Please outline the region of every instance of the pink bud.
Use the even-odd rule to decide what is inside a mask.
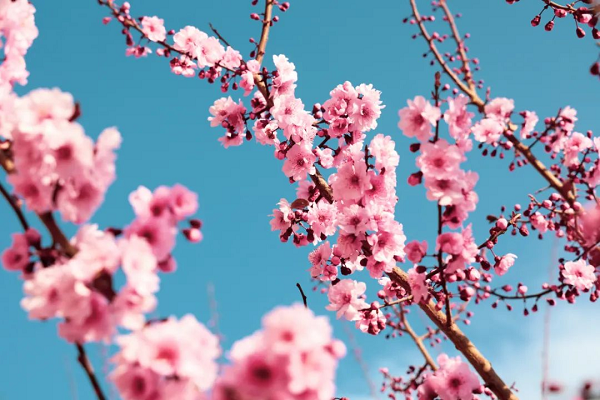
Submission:
[[[508,221],[504,218],[499,218],[496,222],[496,226],[497,228],[502,230],[506,230],[508,226]]]
[[[566,10],[562,9],[555,9],[554,12],[555,16],[559,18],[564,18],[567,14]]]
[[[412,186],[416,186],[420,184],[422,180],[423,173],[420,171],[410,175],[408,179],[408,184]]]
[[[540,15],[536,15],[531,21],[531,25],[534,27],[538,26],[539,25],[541,20],[541,16]]]
[[[579,26],[576,30],[576,36],[577,34],[578,38],[582,38],[585,37],[586,34],[584,30],[580,27]]]
[[[187,240],[188,240],[193,243],[197,243],[201,241],[203,237],[203,236],[200,230],[196,228],[187,228],[183,230],[183,233]]]
[[[528,289],[528,287],[524,285],[519,285],[518,288],[518,293],[522,295],[525,295]]]
[[[554,20],[553,22],[552,20],[548,22],[545,26],[545,30],[548,31],[552,31],[552,30],[554,26]]]

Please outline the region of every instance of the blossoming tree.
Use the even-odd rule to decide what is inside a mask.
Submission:
[[[369,84],[339,83],[322,102],[307,108],[295,92],[299,78],[294,65],[285,55],[266,56],[270,30],[291,5],[277,0],[252,1],[260,9],[250,15],[261,29],[246,58],[213,27],[209,34],[191,26],[169,31],[159,16],[133,16],[130,4],[97,0],[107,13],[102,22],[120,27],[127,44],[126,54],[139,58],[153,54],[168,61],[172,73],[220,84],[223,94],[238,90],[247,100],[222,97],[209,109],[209,124],[224,131],[219,139],[225,148],[253,140],[271,147],[286,179],[297,191],[294,199],[280,199],[269,223],[282,242],[291,241],[296,247],[315,246],[308,258],[310,277],[330,301],[326,308],[370,335],[406,335],[423,355],[423,365],[409,368],[408,375],[399,377],[382,368],[383,388],[391,398],[466,400],[478,398],[518,399],[518,394],[493,368],[490,361],[462,331],[458,322],[470,319],[469,303],[520,304],[526,316],[545,304],[587,298],[594,303],[600,295],[600,203],[594,191],[600,182],[599,139],[576,130],[577,112],[568,106],[540,122],[536,112],[517,108],[512,99],[480,94],[484,83],[475,79],[479,61],[471,56],[446,0],[432,1],[432,14],[421,14],[416,0],[408,0],[413,15],[404,21],[415,27],[415,38],[422,38],[437,72],[423,89],[432,93],[410,99],[399,112],[399,130],[413,141],[409,150],[415,154],[415,167],[402,169],[392,136],[372,133],[384,108],[378,90]],[[26,294],[21,304],[33,320],[59,319],[58,336],[73,344],[98,399],[108,398],[87,356],[84,344],[101,341],[117,345],[109,378],[124,400],[207,399],[221,400],[290,399],[335,399],[334,374],[346,347],[333,337],[328,321],[301,304],[276,308],[263,318],[261,330],[234,344],[224,366],[217,363],[222,352],[218,338],[192,316],[147,319],[156,306],[160,274],[173,273],[177,267],[172,252],[179,234],[192,243],[202,241],[197,196],[182,185],[139,188],[128,197],[136,218],[120,226],[102,229],[90,221],[115,177],[115,153],[122,139],[116,128],[105,129],[94,143],[79,125],[80,107],[69,94],[56,89],[35,89],[22,97],[14,93],[14,86],[27,84],[25,54],[38,34],[34,21],[34,7],[25,0],[0,0],[0,32],[4,38],[4,60],[0,66],[0,161],[12,190],[0,184],[1,193],[24,229],[13,235],[13,245],[2,253],[3,268],[19,273]],[[548,183],[547,191],[531,193],[525,206],[517,204],[487,218],[492,225],[487,237],[475,239],[469,215],[476,209],[478,174],[462,165],[475,146],[490,157],[511,158],[507,169],[533,168]],[[495,250],[505,234],[561,237],[567,257],[556,260],[555,279],[531,290],[525,284],[497,286],[494,279],[513,270],[518,255]],[[436,240],[429,242],[407,237],[395,213],[397,182],[406,180],[410,186],[423,185],[437,215]],[[551,8],[557,18],[574,17],[578,37],[585,36],[584,24],[598,40],[598,8],[585,0],[580,8],[544,1],[544,10]],[[440,346],[445,337],[461,355],[431,357],[427,344]],[[409,312],[422,312],[431,322],[425,333],[418,333],[409,322]],[[77,233],[69,240],[55,221],[55,215],[77,226]],[[29,226],[28,217],[38,218],[47,232],[40,232]],[[449,34],[429,30],[436,24]],[[542,17],[537,15],[531,25],[538,26]],[[599,75],[596,62],[591,74]],[[551,31],[554,18],[545,27]]]

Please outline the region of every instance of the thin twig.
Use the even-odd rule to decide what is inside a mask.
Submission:
[[[218,31],[212,24],[213,23],[209,23],[209,26],[210,28],[221,41],[226,45],[230,47],[232,47],[224,37],[222,37],[220,33]]]
[[[427,364],[433,371],[437,371],[438,367],[426,348],[421,337],[415,333],[408,321],[405,314],[404,310],[402,308],[395,313],[400,317],[403,325],[403,331],[407,333],[412,339],[415,343],[419,350],[423,356]]]
[[[76,342],[76,346],[78,351],[78,361],[86,373],[91,383],[95,393],[98,400],[106,400],[105,396],[96,377],[90,362],[85,351],[85,348],[80,344]]]
[[[29,229],[29,225],[21,209],[15,200],[15,199],[4,187],[0,182],[0,191],[14,211],[17,216],[24,231],[26,231]]]
[[[308,308],[307,302],[307,298],[300,284],[301,283],[296,283],[296,285],[299,290],[302,297],[303,303],[306,309],[307,308]]]

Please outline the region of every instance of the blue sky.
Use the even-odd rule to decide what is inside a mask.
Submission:
[[[106,202],[92,219],[102,227],[128,224],[133,215],[126,196],[139,185],[184,184],[199,194],[205,239],[199,246],[180,241],[175,253],[180,269],[174,274],[162,276],[158,315],[194,313],[204,323],[211,317],[206,287],[213,284],[225,346],[259,328],[261,315],[278,305],[301,301],[295,283],[303,284],[312,310],[325,315],[325,297],[309,290],[307,251],[279,242],[278,235],[270,231],[268,216],[281,197],[293,198],[293,191],[270,149],[251,142],[225,151],[216,139],[223,132],[208,125],[208,108],[221,94],[218,86],[172,75],[165,59],[126,59],[124,39],[117,25],[102,26],[101,19],[107,13],[93,0],[34,1],[40,35],[27,57],[31,83],[19,93],[39,87],[58,87],[73,94],[82,105],[81,122],[93,138],[106,126],[117,126],[125,138],[117,162],[118,179],[109,190]],[[409,142],[397,129],[397,112],[409,98],[430,93],[434,70],[423,60],[424,42],[410,39],[416,28],[400,23],[410,13],[408,1],[295,1],[272,31],[267,55],[285,54],[295,63],[299,76],[297,95],[307,104],[324,101],[332,88],[348,79],[354,84],[371,83],[381,91],[385,108],[376,132],[393,136],[400,154],[397,218],[403,223],[408,239],[431,240],[435,235],[434,204],[426,201],[423,188],[409,188],[405,178],[415,170],[413,155],[407,151]],[[468,43],[472,55],[479,58],[483,69],[477,75],[492,87],[492,95],[514,97],[517,110],[534,110],[541,116],[553,116],[559,107],[570,105],[578,110],[578,129],[599,131],[600,84],[586,72],[598,52],[590,38],[577,39],[572,21],[558,21],[553,33],[530,27],[529,21],[541,8],[539,1],[521,2],[511,6],[500,0],[461,2],[460,30],[473,35]],[[29,322],[18,304],[23,293],[17,276],[6,273],[0,281],[0,298],[4,306],[3,326],[0,330],[0,377],[0,399],[90,399],[94,397],[75,360],[75,349],[57,338],[55,322]],[[471,308],[476,313],[471,326],[464,329],[509,382],[518,381],[524,399],[538,399],[542,315],[523,318],[520,312],[493,311],[488,304]],[[214,2],[191,0],[132,0],[132,15],[160,15],[173,30],[190,24],[207,31],[209,21],[240,51],[249,52],[248,36],[259,36],[259,25],[250,20],[251,1]],[[596,339],[600,329],[598,308],[582,299],[576,307],[561,304],[552,315],[553,328],[551,362],[557,378],[577,381],[595,371],[587,355],[600,352]],[[480,197],[479,209],[471,216],[477,238],[487,235],[486,214],[497,212],[502,204],[527,203],[527,194],[545,184],[530,168],[511,175],[506,161],[479,157],[474,151],[467,166],[481,174],[476,189]],[[554,243],[551,239],[541,242],[532,237],[525,240],[504,240],[499,251],[516,253],[520,259],[504,280],[514,283],[524,281],[532,289],[547,277]],[[380,383],[377,367],[386,366],[401,374],[408,364],[422,362],[409,340],[367,336],[353,331],[376,385]],[[338,395],[365,400],[370,395],[357,363],[350,352],[338,370]],[[10,245],[9,234],[19,229],[6,204],[0,208],[0,249]],[[107,371],[109,350],[100,345],[89,347],[98,372]],[[336,336],[347,342],[347,334],[336,321]],[[415,314],[412,318],[418,327],[425,319]],[[570,365],[569,373],[559,372],[564,365]],[[420,1],[423,11],[429,2]]]

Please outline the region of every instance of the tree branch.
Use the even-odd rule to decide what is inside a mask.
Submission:
[[[24,231],[26,231],[30,228],[23,213],[21,209],[17,203],[14,198],[4,187],[0,182],[0,191],[14,211],[18,218]]]
[[[92,366],[88,358],[84,347],[80,344],[76,342],[76,346],[78,353],[78,361],[86,373],[91,383],[95,393],[98,400],[107,400],[102,390],[96,377]]]
[[[490,363],[481,353],[459,328],[457,324],[448,325],[445,314],[437,309],[432,300],[426,303],[419,303],[419,306],[429,318],[448,338],[455,346],[457,350],[461,352],[478,373],[485,383],[500,400],[518,400],[518,398],[497,374]],[[411,291],[407,274],[399,268],[395,267],[392,273],[389,274],[392,280],[401,285],[409,294]]]
[[[58,226],[51,212],[36,213],[49,232],[54,242],[57,243],[68,257],[72,257],[76,254],[77,250],[70,242]],[[98,400],[107,400],[101,389],[92,367],[86,354],[83,346],[77,343],[76,345],[78,352],[78,360],[85,371],[92,385],[97,396]],[[24,229],[27,230],[28,225],[19,207],[14,202],[10,195],[0,183],[0,190],[5,198],[13,208],[19,218]],[[0,164],[8,174],[15,172],[14,163],[0,149]]]
[[[403,310],[400,310],[397,314],[400,318],[402,322],[403,326],[403,331],[407,333],[412,339],[415,343],[419,350],[423,356],[427,364],[433,371],[437,371],[438,367],[426,348],[421,337],[416,334],[409,323]]]

